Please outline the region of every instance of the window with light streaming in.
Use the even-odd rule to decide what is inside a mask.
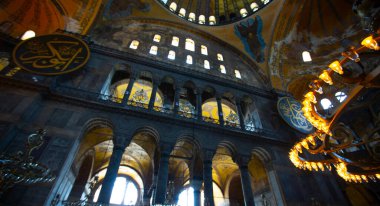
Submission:
[[[219,53],[217,55],[217,59],[220,61],[224,61],[223,55]]]
[[[174,2],[172,2],[169,7],[169,9],[173,12],[177,10],[177,4]]]
[[[187,40],[186,38],[185,49],[191,51],[195,51],[195,44],[193,40],[188,38]]]
[[[161,38],[161,35],[157,34],[155,34],[153,40],[155,42],[160,42]]]
[[[178,47],[179,45],[179,38],[175,36],[173,36],[172,40],[172,44],[171,42],[172,46],[174,46]]]
[[[344,101],[347,97],[347,94],[343,92],[339,91],[340,92],[336,92],[335,95],[335,96],[340,103]]]
[[[224,65],[220,65],[220,71],[221,73],[226,74],[226,69]]]
[[[153,55],[157,55],[158,49],[158,47],[156,46],[151,46],[149,53]]]
[[[239,70],[235,70],[234,73],[235,71],[235,77],[241,79],[241,75]]]
[[[208,60],[204,60],[204,68],[206,69],[210,69],[210,64]]]
[[[205,45],[201,45],[201,54],[206,55],[208,55],[208,51],[206,46]]]
[[[193,59],[191,55],[187,55],[186,62],[188,64],[193,64]]]
[[[171,50],[170,50],[168,55],[168,59],[173,60],[175,60],[175,51]]]
[[[333,107],[333,106],[330,100],[326,98],[323,98],[320,102],[321,105],[324,110],[327,110]]]
[[[179,16],[181,17],[185,17],[186,13],[186,10],[183,8],[181,8],[179,12]]]
[[[139,191],[135,183],[131,181],[132,180],[126,177],[120,177],[120,176],[116,178],[112,192],[110,202],[111,204],[124,205],[134,205],[137,203],[139,196]],[[101,186],[95,191],[93,202],[97,202],[101,188]]]
[[[250,7],[252,10],[253,11],[257,11],[259,7],[257,3],[253,2],[255,3],[251,3]]]
[[[133,40],[130,45],[129,48],[132,49],[137,49],[139,45],[139,41],[135,40]]]

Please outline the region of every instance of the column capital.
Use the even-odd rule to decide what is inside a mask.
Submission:
[[[191,186],[195,189],[193,190],[201,190],[203,181],[202,178],[198,177],[193,177],[195,178],[191,179],[191,184],[190,182]]]
[[[160,149],[159,151],[160,151],[161,156],[166,155],[168,155],[168,157],[173,149],[174,145],[173,145],[169,143],[162,143],[159,145]]]
[[[113,135],[113,140],[112,138],[114,146],[115,147],[120,147],[125,149],[130,143],[132,139],[131,140],[131,135],[127,133],[118,132],[114,132]]]
[[[241,155],[237,157],[235,162],[239,165],[240,168],[247,168],[249,163],[251,159],[249,156],[243,156]]]
[[[212,160],[214,156],[215,152],[214,150],[203,150],[202,153],[202,158],[204,163],[208,162],[212,163]]]

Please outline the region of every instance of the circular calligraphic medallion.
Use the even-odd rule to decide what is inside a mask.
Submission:
[[[32,73],[43,75],[58,75],[72,72],[81,68],[86,64],[90,56],[90,51],[86,43],[80,39],[73,36],[61,34],[52,34],[50,35],[45,35],[36,37],[20,42],[13,51],[13,59],[18,66]]]
[[[287,97],[281,97],[280,99],[279,97],[277,104],[277,108],[281,116],[290,126],[303,133],[309,134],[313,131],[313,127],[307,120],[304,116],[302,111],[302,107],[300,103],[293,98]]]

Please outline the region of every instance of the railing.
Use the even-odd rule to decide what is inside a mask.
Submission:
[[[76,88],[68,87],[63,85],[60,85],[53,88],[54,92],[72,97],[101,103],[118,107],[122,107],[127,108],[133,110],[139,110],[136,108],[141,108],[148,111],[149,105],[141,102],[137,102],[132,100],[128,100],[126,105],[122,105],[123,99],[117,98],[111,95],[106,95],[93,92]],[[176,115],[173,115],[173,108],[169,108],[160,106],[153,106],[153,112],[164,114],[180,117],[191,119],[197,119],[198,116],[196,114],[189,112],[178,111]],[[245,125],[244,131],[256,133],[263,133],[271,135],[275,135],[272,131],[259,128],[249,125]],[[230,128],[235,130],[237,129],[241,129],[241,124],[234,122],[229,121],[225,121],[223,126],[226,128]],[[210,117],[201,116],[204,123],[210,123],[220,125],[219,119],[215,119]]]

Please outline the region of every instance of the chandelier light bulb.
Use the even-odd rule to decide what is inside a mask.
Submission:
[[[343,74],[343,70],[341,65],[339,61],[335,60],[337,61],[332,62],[329,66],[329,68],[336,72],[337,73],[341,75]]]
[[[370,49],[377,50],[379,50],[380,48],[378,45],[377,41],[375,39],[374,40],[372,36],[370,36],[366,38],[360,43],[364,46]]]
[[[321,73],[323,74],[318,75],[320,76],[318,77],[326,83],[330,85],[333,85],[333,82],[328,72],[328,71],[325,70]]]

